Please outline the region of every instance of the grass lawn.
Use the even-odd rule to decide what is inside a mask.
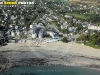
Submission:
[[[88,46],[98,49],[100,49],[100,46],[95,46],[91,44],[90,45],[89,43],[85,45]]]
[[[67,5],[68,4],[72,4],[73,3],[69,1],[65,1]]]
[[[88,43],[84,45],[89,46],[96,49],[100,49],[100,46],[95,46],[92,44]],[[81,42],[77,42],[75,43],[82,44]]]
[[[86,20],[90,19],[90,17],[82,14],[72,13],[67,13],[67,15],[70,15],[75,17],[78,18]]]
[[[82,44],[81,42],[77,42],[75,43]]]

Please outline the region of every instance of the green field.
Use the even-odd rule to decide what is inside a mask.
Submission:
[[[78,18],[84,20],[89,20],[91,18],[89,16],[81,14],[73,13],[67,13],[67,15],[70,15],[76,17],[74,18]]]

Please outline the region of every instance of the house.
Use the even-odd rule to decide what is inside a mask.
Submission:
[[[69,27],[68,31],[69,29],[69,32],[76,32],[77,27]]]
[[[72,18],[72,16],[66,15],[65,14],[65,18],[73,19]]]
[[[0,32],[0,37],[4,36],[3,35],[1,31]]]
[[[47,31],[47,34],[51,36],[53,39],[54,37],[54,32],[50,31]]]
[[[86,27],[90,24],[87,22],[83,22],[82,25],[84,27]]]
[[[75,23],[77,24],[81,24],[82,23],[81,20],[79,20]]]
[[[51,31],[47,31],[47,35],[48,34],[53,38],[59,38],[59,34],[57,33],[55,33]]]
[[[85,33],[90,33],[90,31],[88,30],[86,30]]]
[[[62,26],[61,24],[61,29],[67,29],[68,25],[67,21],[66,23],[65,21]]]
[[[4,39],[3,34],[2,36],[2,32],[0,32],[0,45],[4,45],[5,40]]]
[[[54,38],[59,38],[60,37],[59,33],[55,33],[53,37]]]
[[[14,19],[12,23],[15,24],[16,24],[16,21]]]
[[[43,24],[41,23],[40,23],[36,26],[40,28],[45,28]]]
[[[33,28],[33,25],[30,25],[30,28]]]
[[[13,15],[12,15],[11,18],[13,20],[14,20],[18,17]]]
[[[21,20],[25,19],[24,18],[24,16],[21,16]]]
[[[93,26],[88,26],[88,29],[93,30],[100,30],[100,26],[95,26],[91,25]]]
[[[16,35],[14,31],[11,31],[11,36],[14,37],[16,36],[14,35]]]
[[[66,25],[61,25],[61,29],[67,29],[68,26]]]
[[[36,33],[32,33],[31,37],[34,38],[38,37],[37,36],[37,34]]]
[[[39,39],[40,38],[44,38],[43,37],[44,30],[41,29],[38,34]]]
[[[16,30],[16,35],[19,36],[20,36],[20,31],[18,30]]]
[[[75,19],[73,19],[73,23],[76,23],[77,20]]]
[[[34,23],[31,25],[30,26],[29,32],[31,37],[32,38],[37,38],[35,37],[43,38],[44,33],[45,29],[44,25],[41,23],[38,24]]]
[[[7,31],[5,26],[0,25],[0,45],[4,45],[4,43],[8,42],[8,35],[6,31]]]
[[[18,29],[18,26],[16,24],[15,29]]]

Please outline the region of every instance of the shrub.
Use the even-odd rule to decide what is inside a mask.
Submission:
[[[22,39],[26,39],[28,37],[25,35],[21,35],[20,38]]]

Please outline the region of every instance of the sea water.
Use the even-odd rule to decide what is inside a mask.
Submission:
[[[100,71],[90,69],[78,67],[64,66],[31,66],[27,67],[17,67],[10,69],[9,70],[5,72],[1,72],[0,75],[100,75]]]

